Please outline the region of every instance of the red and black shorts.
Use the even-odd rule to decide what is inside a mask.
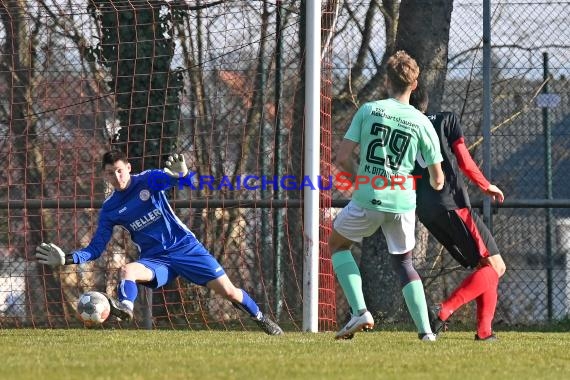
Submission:
[[[482,258],[499,254],[497,245],[490,231],[476,212],[469,208],[461,208],[463,209],[450,210],[439,214],[426,217],[419,215],[419,219],[430,232],[449,252],[461,265],[467,268],[475,268],[479,263]]]

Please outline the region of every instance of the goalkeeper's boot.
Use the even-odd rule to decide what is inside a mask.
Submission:
[[[254,319],[258,325],[266,334],[271,335],[283,335],[284,333],[280,326],[269,318],[262,314],[260,318],[256,318]]]
[[[439,314],[439,313],[441,309],[441,304],[437,304],[439,305],[434,306],[434,308],[428,310],[431,328],[434,334],[436,335],[440,333],[448,330],[448,320],[444,321],[440,319]]]
[[[109,302],[110,306],[110,314],[116,317],[119,321],[130,322],[133,318],[133,311],[125,305],[112,298],[107,295],[105,295]]]
[[[374,326],[374,320],[370,312],[367,311],[360,315],[353,315],[346,325],[336,334],[335,339],[351,339],[354,337],[354,333],[359,331],[372,329]]]
[[[478,334],[475,334],[475,341],[494,341],[498,340],[498,338],[494,333],[490,333],[492,334],[484,338],[480,338]]]

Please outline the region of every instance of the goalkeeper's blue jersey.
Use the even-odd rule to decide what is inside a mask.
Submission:
[[[73,252],[74,263],[81,263],[98,258],[104,251],[112,235],[113,227],[117,225],[121,226],[129,232],[132,240],[136,245],[142,258],[150,258],[168,252],[174,251],[184,246],[193,246],[198,242],[195,236],[174,213],[169,204],[164,191],[178,184],[179,179],[169,177],[161,170],[148,170],[139,174],[131,175],[131,183],[124,191],[114,191],[104,202],[100,212],[97,230],[89,245],[82,249]]]

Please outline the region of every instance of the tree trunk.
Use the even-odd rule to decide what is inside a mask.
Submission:
[[[414,57],[420,66],[422,83],[428,90],[430,99],[428,112],[440,111],[447,69],[449,35],[453,0],[433,0],[429,2],[418,0],[405,0],[401,3],[398,29],[395,50],[404,50]]]
[[[176,25],[183,20],[183,12],[171,8],[162,13],[163,6],[167,6],[167,2],[155,1],[132,4],[114,0],[110,1],[93,0],[89,7],[93,18],[99,23],[101,33],[101,42],[97,49],[99,62],[111,72],[110,86],[115,95],[118,110],[117,114],[121,126],[114,141],[127,153],[134,172],[139,172],[145,169],[156,168],[161,165],[161,158],[176,151],[178,128],[180,117],[180,96],[182,88],[182,75],[171,68],[175,45],[173,35]]]
[[[400,283],[398,278],[392,269],[390,254],[387,249],[386,239],[380,229],[373,236],[364,239],[362,245],[362,251],[360,268],[363,284],[363,290],[367,307],[376,320],[385,321],[401,320],[401,314],[405,307],[401,291]]]

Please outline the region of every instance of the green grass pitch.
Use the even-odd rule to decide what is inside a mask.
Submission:
[[[0,333],[0,379],[58,379],[250,379],[454,379],[464,380],[471,379],[567,379],[570,373],[570,333],[522,332],[499,332],[500,340],[493,342],[474,342],[472,332],[445,332],[437,342],[420,342],[414,332],[377,331],[357,334],[351,341],[334,341],[334,333],[289,333],[279,337],[272,337],[259,332],[205,331],[162,331],[79,329],[58,330],[36,329],[2,329]]]

